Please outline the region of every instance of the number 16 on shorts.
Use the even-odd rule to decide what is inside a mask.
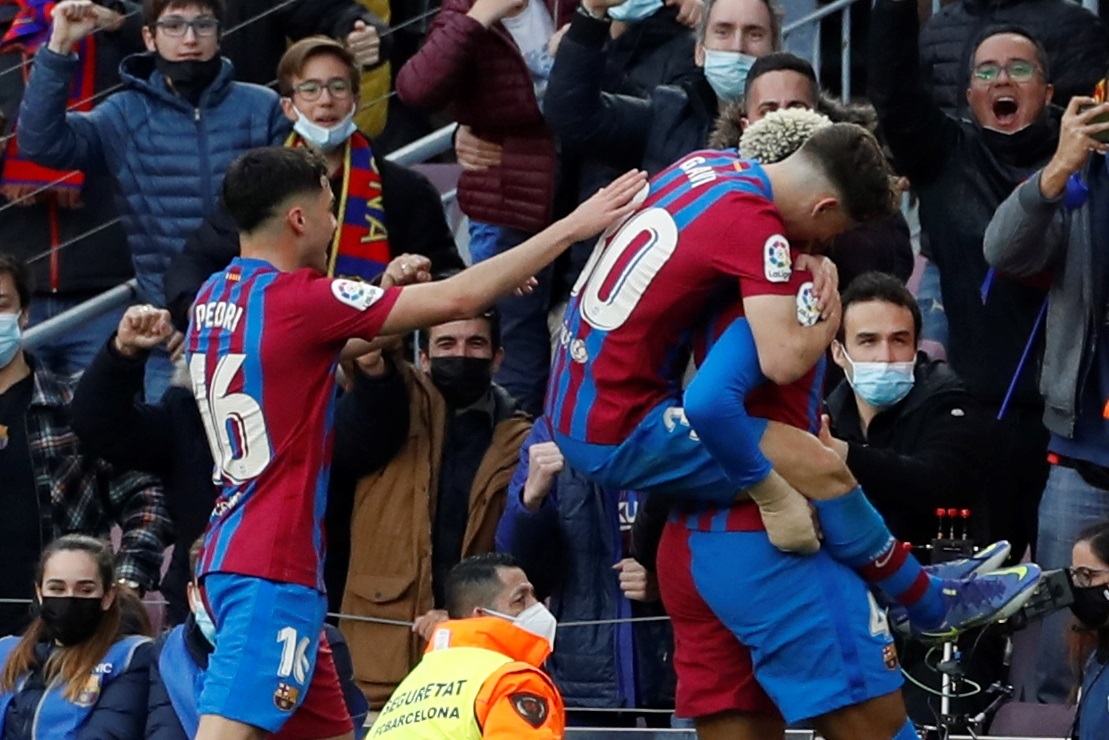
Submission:
[[[311,642],[308,636],[298,637],[297,631],[291,627],[285,627],[277,632],[277,642],[281,643],[282,649],[280,661],[277,671],[277,677],[282,678],[291,677],[297,683],[302,685],[306,684],[311,665],[307,652]]]

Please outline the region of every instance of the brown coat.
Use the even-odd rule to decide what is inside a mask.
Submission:
[[[351,553],[349,570],[341,613],[410,622],[433,607],[432,585],[431,528],[435,513],[447,415],[446,404],[427,376],[408,365],[400,365],[410,397],[410,428],[407,442],[392,462],[379,472],[361,479],[357,484],[351,523]],[[517,463],[520,448],[530,430],[532,421],[519,413],[496,424],[490,446],[480,464],[471,489],[468,524],[463,538],[462,557],[494,550],[494,534],[504,508],[507,488]],[[342,620],[340,625],[350,647],[357,682],[373,708],[380,708],[422,655],[423,642],[405,626]]]

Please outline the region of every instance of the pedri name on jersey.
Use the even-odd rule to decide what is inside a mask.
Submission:
[[[685,174],[689,182],[691,188],[695,188],[718,179],[713,167],[706,164],[706,158],[699,156],[695,156],[681,163],[679,167]]]
[[[243,307],[225,301],[197,304],[194,309],[194,323],[197,328],[221,328],[233,333],[240,322],[244,311]]]

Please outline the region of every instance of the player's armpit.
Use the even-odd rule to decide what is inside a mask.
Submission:
[[[810,327],[801,324],[802,314],[809,315],[812,309],[805,305],[804,296],[786,295],[760,295],[743,298],[744,310],[756,344],[761,372],[771,381],[780,385],[794,382],[810,371],[830,345],[838,325],[838,315],[829,321],[819,321]]]
[[[565,711],[561,697],[551,681],[535,669],[521,669],[493,675],[487,680],[475,702],[475,712],[485,740],[514,740],[518,738],[541,740],[561,740],[565,732]]]

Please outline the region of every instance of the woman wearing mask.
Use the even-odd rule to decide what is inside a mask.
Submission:
[[[52,542],[44,551],[36,570],[36,598],[38,614],[22,637],[9,636],[0,640],[0,658],[4,662],[0,678],[0,738],[7,740],[46,738],[53,740],[128,740],[142,738],[146,708],[151,639],[140,635],[123,635],[120,601],[116,590],[112,551],[107,543],[82,535],[67,535]]]
[[[1071,576],[1074,589],[1074,602],[1071,608],[1077,620],[1072,646],[1081,683],[1081,690],[1072,737],[1078,740],[1103,740],[1109,736],[1109,636],[1109,520],[1091,526],[1080,533],[1072,552]]]

